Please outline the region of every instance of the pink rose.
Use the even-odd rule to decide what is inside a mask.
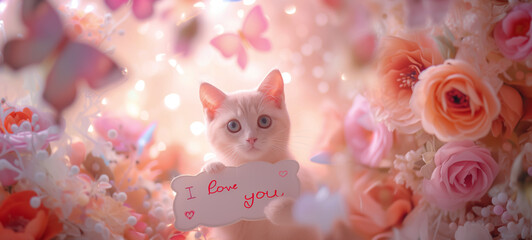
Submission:
[[[471,141],[448,142],[436,152],[434,159],[436,167],[432,173],[431,179],[422,181],[425,194],[428,200],[436,204],[439,208],[447,210],[454,210],[465,207],[466,202],[479,200],[487,191],[490,187],[500,168],[491,155],[488,149],[476,145]]]
[[[431,134],[435,134],[441,141],[472,140],[476,140],[488,134],[491,128],[492,122],[498,117],[500,110],[500,103],[493,88],[481,78],[479,71],[473,66],[467,62],[460,60],[448,60],[443,64],[428,68],[420,74],[420,81],[415,85],[410,104],[413,111],[421,117],[421,122],[424,130]]]
[[[495,25],[494,32],[494,36],[495,42],[502,54],[506,57],[513,60],[524,60],[532,51],[532,39],[530,38],[531,32],[530,26],[532,19],[532,3],[522,3],[517,5],[500,21]]]
[[[371,113],[368,101],[363,96],[357,95],[345,119],[344,126],[345,137],[347,145],[356,160],[363,164],[374,167],[379,165],[383,157],[390,152],[393,142],[393,133],[389,131],[384,124],[376,122]]]

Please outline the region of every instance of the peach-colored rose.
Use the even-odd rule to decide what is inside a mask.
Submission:
[[[411,191],[401,185],[397,185],[393,180],[393,176],[387,174],[374,171],[363,171],[354,176],[353,184],[347,191],[346,196],[346,200],[349,210],[349,220],[353,229],[359,234],[368,239],[378,234],[391,230],[391,228],[400,226],[404,218],[414,207],[414,202]]]
[[[386,37],[381,40],[380,53],[377,60],[378,64],[377,69],[378,77],[370,88],[368,93],[368,97],[378,121],[382,120],[392,129],[396,129],[401,132],[410,134],[416,132],[421,129],[420,118],[414,114],[410,108],[409,103],[412,93],[412,88],[418,81],[418,77],[421,72],[428,67],[442,62],[441,56],[432,42],[423,37],[419,37],[417,42],[411,41],[397,37]]]
[[[431,134],[435,134],[441,141],[470,140],[476,140],[488,134],[490,130],[493,120],[499,115],[500,109],[500,103],[493,88],[482,79],[477,69],[467,62],[460,60],[448,60],[443,64],[426,69],[420,75],[420,82],[415,86],[410,104],[413,111],[420,117],[424,130]]]
[[[492,184],[499,171],[499,167],[491,155],[488,149],[475,145],[474,141],[467,141],[450,142],[441,147],[435,154],[434,161],[436,167],[432,173],[431,180],[423,180],[423,187],[426,198],[440,208],[447,210],[455,210],[464,207],[467,202],[479,200],[485,194]]]
[[[355,159],[359,162],[367,166],[376,167],[380,165],[381,161],[390,151],[393,145],[393,133],[389,131],[385,125],[374,120],[368,101],[364,97],[357,95],[354,100],[352,106],[345,119],[344,125],[345,139],[348,147]]]
[[[496,44],[503,55],[508,58],[514,60],[522,60],[528,57],[531,52],[532,54],[532,46],[531,29],[530,27],[532,19],[532,3],[522,3],[517,5],[500,21],[496,24],[493,33]]]
[[[38,194],[32,191],[22,191],[10,195],[0,206],[0,236],[4,239],[10,239],[14,240],[23,239],[35,239],[44,240],[51,239],[62,231],[62,225],[56,215],[52,213],[42,205],[37,208],[33,208],[30,204],[30,199]]]
[[[501,102],[501,109],[499,117],[493,122],[492,127],[492,134],[496,137],[502,134],[504,138],[510,138],[511,135],[515,127],[521,118],[523,114],[523,101],[521,96],[519,92],[515,89],[507,85],[503,85],[499,91],[498,97]]]

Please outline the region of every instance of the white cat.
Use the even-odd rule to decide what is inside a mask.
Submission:
[[[263,161],[273,163],[288,159],[294,159],[288,148],[290,125],[289,116],[285,105],[284,84],[281,74],[278,70],[273,70],[266,77],[260,85],[257,90],[243,91],[227,94],[207,83],[202,83],[200,87],[200,98],[204,109],[208,140],[216,152],[217,160],[205,165],[202,170],[213,173],[223,170],[227,166],[237,166],[252,161]],[[281,198],[271,202],[264,211],[269,220],[253,221],[242,221],[223,227],[213,228],[212,239],[231,240],[248,240],[273,239],[277,240],[290,239],[300,239],[311,240],[320,238],[317,231],[309,227],[297,226],[292,219],[292,206],[295,199]],[[307,181],[302,181],[302,192],[311,190]]]

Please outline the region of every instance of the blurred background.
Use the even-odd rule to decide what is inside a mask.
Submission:
[[[101,0],[51,0],[52,4],[59,10],[67,32],[73,34],[78,41],[87,42],[108,54],[123,68],[125,79],[102,89],[94,90],[81,83],[75,103],[64,111],[67,132],[74,137],[85,130],[94,135],[93,127],[80,120],[87,119],[91,121],[100,114],[126,115],[147,123],[157,122],[155,142],[149,150],[150,155],[155,156],[170,146],[179,145],[191,156],[187,160],[192,170],[197,170],[212,154],[205,136],[201,103],[199,99],[199,83],[208,82],[227,92],[255,88],[271,69],[277,68],[281,71],[285,82],[286,99],[292,123],[291,148],[300,163],[308,164],[311,156],[316,153],[315,147],[317,138],[324,125],[323,112],[324,106],[333,105],[346,109],[346,101],[354,96],[365,79],[364,72],[371,59],[375,42],[375,29],[367,6],[354,1],[328,0],[280,0],[262,1],[258,0],[228,1],[162,0],[153,2],[154,12],[149,18],[140,20],[135,17],[129,3],[112,12]],[[220,52],[209,43],[213,38],[223,33],[235,33],[241,29],[244,19],[251,8],[257,5],[261,6],[269,24],[264,36],[271,41],[272,48],[268,51],[260,51],[247,46],[248,63],[244,70],[236,63],[236,57],[224,58]],[[0,95],[9,101],[50,108],[40,100],[47,64],[37,64],[15,71],[4,66],[0,67]],[[0,44],[5,44],[6,40],[23,35],[26,30],[21,21],[19,1],[3,0],[0,4],[1,37]]]

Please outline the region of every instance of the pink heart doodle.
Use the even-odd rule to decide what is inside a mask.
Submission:
[[[195,212],[192,210],[184,213],[185,215],[189,220],[193,218],[191,217],[193,217]]]
[[[279,176],[284,177],[287,175],[288,171],[284,170],[285,171],[279,171],[278,175],[279,173]]]

